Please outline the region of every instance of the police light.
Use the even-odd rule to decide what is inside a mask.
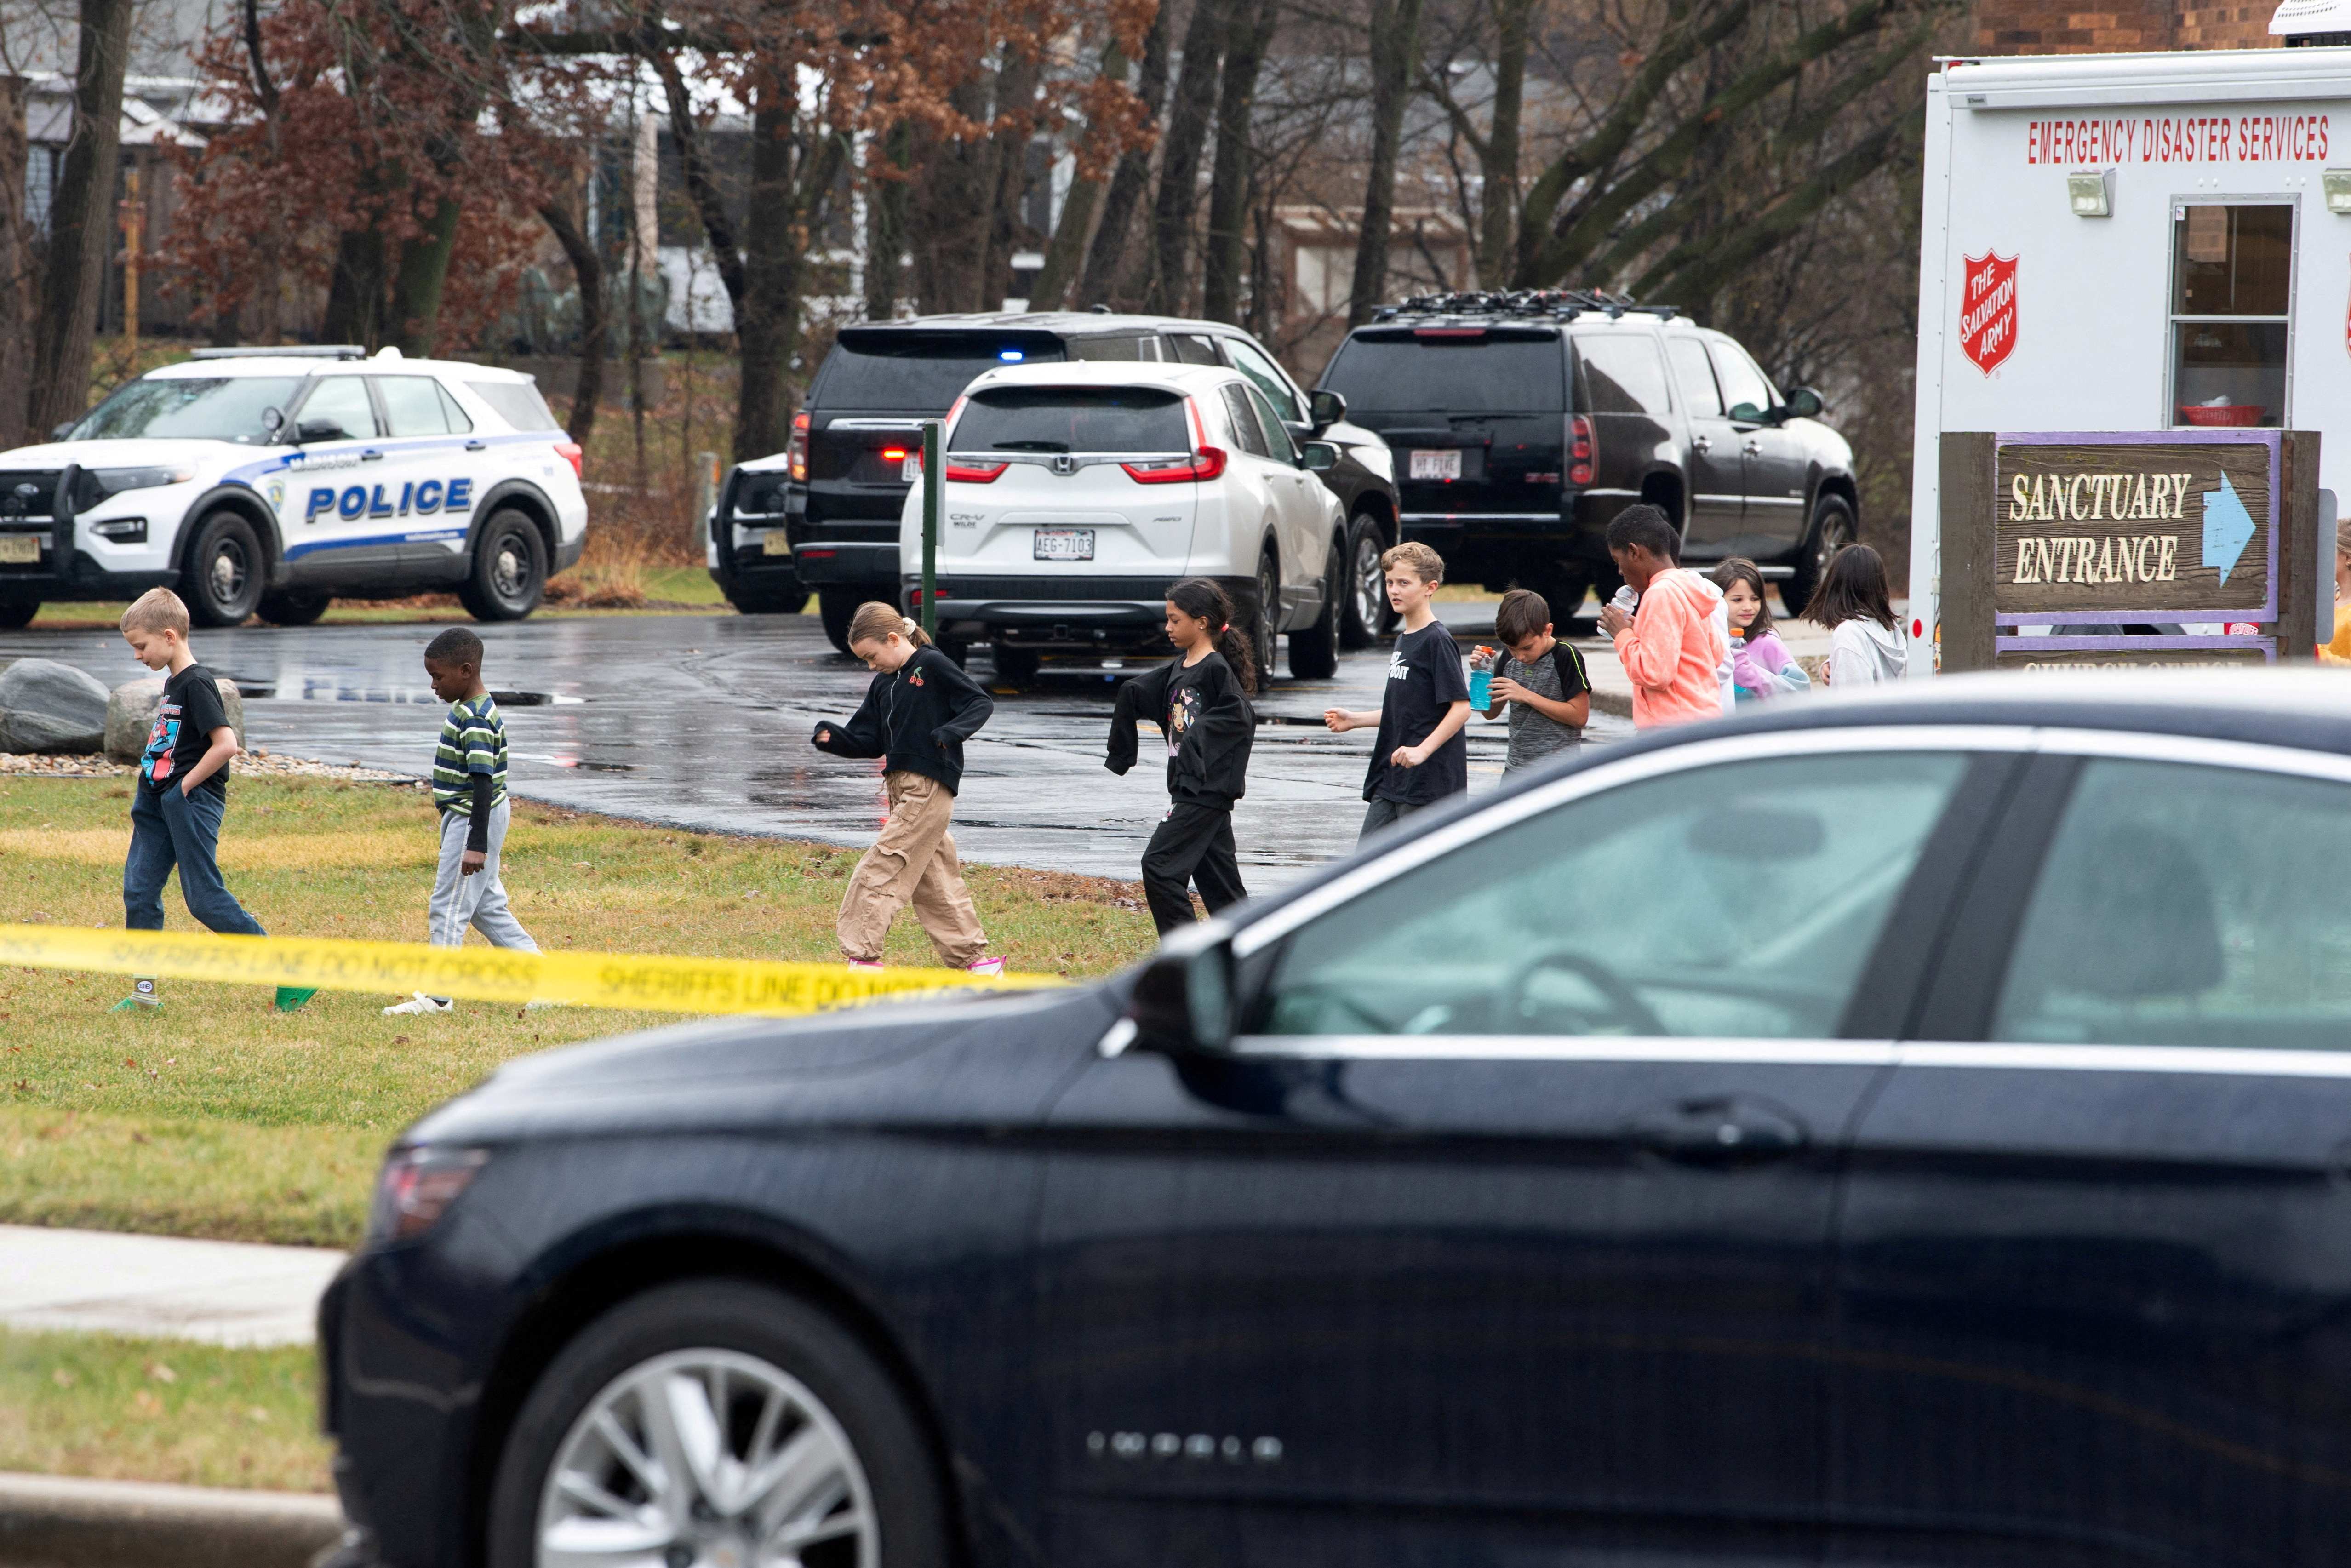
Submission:
[[[2066,176],[2070,208],[2075,216],[2089,218],[2104,218],[2111,216],[2114,179],[2114,170],[2071,172]]]
[[[998,359],[1005,362],[1020,362],[1026,358],[1022,350],[1008,348],[999,350]]]

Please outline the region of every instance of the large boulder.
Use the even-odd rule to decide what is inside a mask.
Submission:
[[[138,761],[152,732],[164,685],[162,676],[150,676],[119,685],[107,698],[104,710],[104,752],[109,760],[124,763]],[[241,694],[234,681],[224,677],[217,680],[226,716],[242,747],[246,734]]]
[[[110,695],[102,683],[76,667],[47,659],[29,658],[16,660],[0,672],[0,752],[89,753],[101,749]]]

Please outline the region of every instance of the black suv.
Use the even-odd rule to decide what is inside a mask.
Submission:
[[[1343,395],[1358,423],[1380,433],[1394,448],[1404,536],[1436,547],[1455,580],[1536,588],[1565,617],[1593,586],[1612,594],[1617,579],[1604,546],[1605,524],[1628,503],[1647,499],[1682,526],[1687,563],[1700,564],[1736,555],[1754,559],[1792,607],[1806,601],[1829,555],[1857,536],[1857,495],[1849,444],[1818,420],[1819,394],[1801,387],[1783,397],[1733,339],[1677,318],[1675,310],[1599,293],[1535,291],[1415,298],[1352,331],[1318,383]]]
[[[1390,455],[1379,436],[1350,423],[1343,397],[1305,392],[1253,337],[1228,324],[1098,312],[941,315],[845,328],[817,373],[785,453],[740,464],[729,473],[711,519],[711,572],[737,608],[747,612],[794,612],[815,590],[829,636],[845,652],[848,619],[862,600],[897,601],[900,588],[899,527],[904,498],[917,476],[921,421],[944,416],[971,379],[1006,363],[1084,360],[1228,365],[1256,383],[1299,442],[1312,438],[1337,447],[1339,465],[1318,476],[1336,494],[1349,518],[1348,581],[1342,632],[1346,647],[1364,647],[1392,619],[1380,581],[1379,553],[1397,539],[1398,501]]]

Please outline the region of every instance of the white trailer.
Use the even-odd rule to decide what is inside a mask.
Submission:
[[[1944,432],[2091,432],[2232,426],[2320,431],[2323,487],[2351,495],[2351,47],[2216,52],[1948,60],[1929,80],[1927,105],[1910,581],[1913,676],[1933,673],[1938,643],[1938,437]]]

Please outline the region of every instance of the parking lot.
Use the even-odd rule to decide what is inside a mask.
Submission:
[[[486,680],[501,696],[512,744],[511,787],[518,795],[567,807],[706,830],[789,836],[863,847],[884,810],[873,767],[827,758],[806,743],[816,721],[852,712],[871,675],[826,643],[816,617],[729,615],[546,620],[478,627],[487,645]],[[970,746],[955,831],[966,859],[1130,878],[1167,800],[1160,770],[1146,761],[1122,779],[1102,769],[1102,754],[1116,671],[1049,666],[1029,688],[998,696],[996,716]],[[444,711],[423,681],[421,651],[434,629],[421,624],[202,631],[193,641],[199,658],[248,693],[248,747],[421,774],[428,764]],[[1343,656],[1334,679],[1310,683],[1281,676],[1257,706],[1260,723],[1247,796],[1235,816],[1241,857],[1253,889],[1264,892],[1352,849],[1362,813],[1360,789],[1371,737],[1329,735],[1319,720],[1325,706],[1377,707],[1387,653],[1381,648]],[[35,655],[72,663],[112,686],[141,674],[117,634],[98,630],[0,633],[0,659]],[[1491,789],[1500,778],[1504,727],[1471,722],[1471,792]],[[1491,629],[1488,604],[1444,605],[1465,645]],[[1631,733],[1628,721],[1595,712],[1588,736],[1603,740]]]

